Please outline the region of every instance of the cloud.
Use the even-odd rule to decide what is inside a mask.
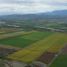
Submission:
[[[60,3],[64,4],[67,3],[67,0],[0,0],[0,3],[15,3],[20,4],[20,3],[24,4],[28,4],[37,3],[45,3],[43,4],[47,3],[45,4],[57,3],[62,4]]]
[[[67,0],[0,0],[0,13],[4,14],[7,13],[5,14],[10,13],[8,14],[17,13],[21,13],[19,14],[23,13],[21,14],[28,13],[33,13],[44,12],[56,10],[67,9]]]

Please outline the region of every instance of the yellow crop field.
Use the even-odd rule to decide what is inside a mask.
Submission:
[[[46,51],[56,53],[59,51],[66,45],[67,41],[67,34],[63,34],[61,39],[58,40],[54,45],[55,46],[52,46]]]

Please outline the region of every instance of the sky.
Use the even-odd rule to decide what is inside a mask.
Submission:
[[[67,9],[67,0],[0,0],[0,15],[9,14],[22,14],[35,13],[46,12],[50,12],[56,10],[62,10]]]

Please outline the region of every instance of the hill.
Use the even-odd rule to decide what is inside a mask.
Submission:
[[[66,19],[67,15],[67,10],[56,10],[56,11],[44,13],[32,14],[20,14],[22,15],[19,14],[7,15],[0,16],[0,19],[7,20],[5,19],[12,20],[22,20],[35,19],[52,19],[50,18],[55,19],[62,19],[62,18]]]

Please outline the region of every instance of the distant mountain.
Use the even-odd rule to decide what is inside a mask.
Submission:
[[[44,13],[32,14],[26,14],[22,15],[18,14],[8,15],[0,16],[0,20],[27,20],[32,19],[30,20],[41,19],[67,19],[67,10],[58,10],[56,11]]]
[[[67,16],[67,10],[57,10],[59,11],[54,11],[50,14],[54,15],[58,15],[63,16],[61,15],[66,16]]]

